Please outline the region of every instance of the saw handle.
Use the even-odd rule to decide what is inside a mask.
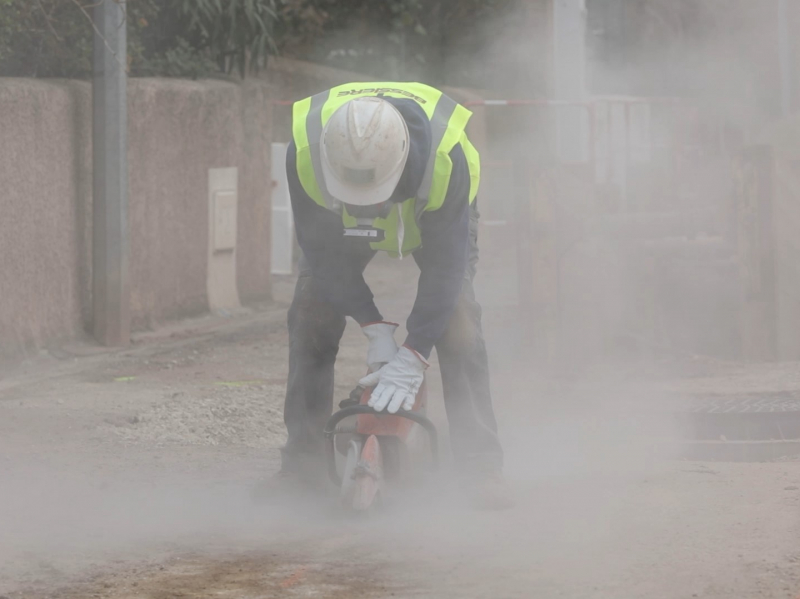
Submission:
[[[432,469],[439,470],[438,433],[434,425],[427,417],[415,412],[399,412],[395,414],[389,414],[385,412],[378,412],[365,404],[345,408],[334,414],[328,421],[323,432],[328,441],[326,445],[328,462],[328,473],[333,482],[338,485],[340,481],[336,468],[334,438],[338,434],[337,425],[343,420],[349,417],[367,414],[377,416],[388,416],[405,418],[419,424],[429,435]]]

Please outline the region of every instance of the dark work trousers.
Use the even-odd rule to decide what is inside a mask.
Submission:
[[[447,329],[436,345],[442,377],[445,404],[453,453],[458,470],[466,474],[499,471],[502,467],[503,455],[497,432],[497,426],[492,404],[487,354],[481,326],[481,308],[475,298],[473,283],[479,255],[477,243],[478,214],[474,208],[471,213],[469,259],[461,293]],[[334,365],[346,323],[345,318],[319,297],[308,262],[301,257],[299,276],[288,318],[290,346],[289,372],[284,412],[284,419],[288,433],[288,440],[283,452],[283,469],[290,470],[320,464],[324,454],[323,427],[333,411]],[[359,256],[362,271],[376,253],[366,247],[363,256]]]

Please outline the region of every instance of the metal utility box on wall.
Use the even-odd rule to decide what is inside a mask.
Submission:
[[[214,194],[213,206],[214,246],[214,251],[234,251],[236,246],[237,225],[236,221],[237,215],[237,196],[235,191],[219,191]]]
[[[233,167],[209,169],[208,199],[209,213],[209,230],[207,290],[210,310],[228,310],[240,308],[236,277],[237,212],[238,196],[238,169]]]

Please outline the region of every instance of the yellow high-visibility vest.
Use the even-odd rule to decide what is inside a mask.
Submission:
[[[357,97],[374,96],[412,99],[418,103],[430,120],[432,133],[431,149],[422,183],[415,196],[395,205],[386,217],[374,219],[371,226],[384,231],[384,240],[370,244],[372,249],[386,251],[395,257],[408,254],[421,246],[421,235],[417,221],[423,213],[440,209],[446,196],[452,171],[452,162],[449,155],[453,148],[460,143],[467,160],[470,176],[469,203],[473,202],[477,194],[480,180],[480,162],[478,153],[467,137],[465,129],[472,113],[438,90],[424,84],[404,82],[383,82],[379,83],[355,83],[342,85],[295,103],[293,107],[293,136],[297,152],[297,170],[300,182],[307,194],[319,205],[341,214],[346,229],[358,225],[356,218],[348,214],[345,206],[328,192],[322,172],[320,146],[323,128],[335,111],[349,101]]]

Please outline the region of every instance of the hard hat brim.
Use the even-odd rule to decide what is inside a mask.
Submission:
[[[341,202],[357,206],[368,206],[377,204],[387,201],[392,196],[403,173],[402,169],[377,186],[371,184],[369,187],[346,183],[338,179],[328,165],[326,160],[322,160],[322,170],[327,189],[332,196]]]

